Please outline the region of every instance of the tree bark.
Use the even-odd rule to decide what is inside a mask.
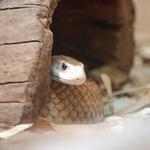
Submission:
[[[43,100],[47,97],[47,93],[49,88],[49,74],[50,58],[52,47],[53,40],[52,33],[49,29],[49,25],[51,24],[52,16],[55,6],[56,8],[57,0],[44,0],[46,1],[38,0],[1,0],[0,3],[0,67],[0,127],[8,127],[13,126],[19,123],[25,123],[33,121],[38,115],[41,104]]]

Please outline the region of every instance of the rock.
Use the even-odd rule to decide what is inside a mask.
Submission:
[[[138,100],[137,99],[133,97],[132,99],[126,96],[122,97],[114,98],[113,100],[114,114],[117,114],[118,112],[118,114],[122,111],[128,108],[130,108],[134,106],[134,104],[135,106]],[[109,104],[106,104],[104,107],[104,112],[105,114],[103,115],[108,116],[112,115],[110,109],[109,108]]]

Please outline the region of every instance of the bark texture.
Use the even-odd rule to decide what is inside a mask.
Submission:
[[[49,86],[49,73],[50,57],[52,46],[53,41],[52,37],[52,33],[49,29],[49,25],[51,24],[52,16],[55,7],[58,1],[54,0],[10,0],[1,0],[0,3],[0,127],[8,127],[13,126],[19,123],[23,123],[33,121],[33,117],[35,119],[39,112],[40,107],[43,99],[47,98],[47,93]]]

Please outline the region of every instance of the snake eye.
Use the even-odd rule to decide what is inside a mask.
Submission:
[[[61,65],[62,70],[66,70],[68,66],[64,63],[62,63],[62,67]]]

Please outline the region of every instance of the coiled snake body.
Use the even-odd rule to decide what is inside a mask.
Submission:
[[[86,79],[86,76],[84,70],[84,65],[80,62],[71,57],[69,57],[61,55],[55,55],[57,56],[52,56],[51,79],[52,79],[51,84],[51,86],[48,97],[46,100],[41,112],[41,115],[47,118],[50,122],[59,123],[89,123],[98,121],[102,119],[103,113],[103,106],[100,88],[99,87],[94,81],[90,79]]]

